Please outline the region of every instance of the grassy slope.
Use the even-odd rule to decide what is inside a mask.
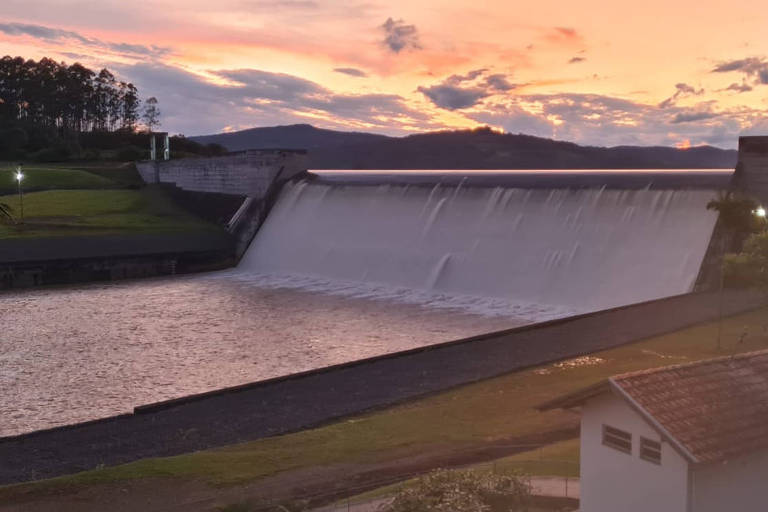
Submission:
[[[115,188],[116,183],[108,178],[91,173],[87,171],[75,169],[33,168],[24,170],[24,177],[22,184],[25,191],[52,189],[94,189]],[[17,184],[14,170],[6,168],[0,168],[0,191],[11,194],[17,190]]]
[[[730,318],[724,322],[722,349],[718,351],[716,343],[717,323],[705,324],[623,347],[594,354],[596,364],[558,364],[518,372],[435,395],[381,411],[363,415],[323,427],[288,435],[175,457],[142,460],[128,464],[45,481],[0,489],[0,499],[22,494],[64,490],[68,488],[132,478],[159,477],[199,479],[213,486],[242,483],[291,469],[340,463],[371,462],[405,457],[431,449],[459,449],[487,441],[547,431],[574,424],[576,418],[572,413],[560,411],[541,413],[534,408],[537,404],[619,373],[747,351],[768,348],[768,308]],[[527,468],[538,473],[550,472],[572,474],[575,453],[572,448],[554,448],[568,463],[555,467]],[[741,344],[738,340],[746,326],[751,333]],[[531,458],[529,453],[516,459],[520,463]]]
[[[495,467],[499,469],[515,469],[532,476],[556,476],[579,477],[579,439],[574,439],[557,443],[535,450],[522,453],[496,461]]]
[[[44,167],[25,168],[24,190],[43,190],[24,193],[24,208],[25,222],[21,224],[0,224],[0,238],[105,234],[139,232],[155,232],[189,230],[212,230],[217,229],[214,225],[204,222],[175,205],[162,190],[150,187],[129,189],[125,187],[137,185],[138,176],[132,167],[120,166],[90,165],[77,168],[55,167]],[[0,165],[0,194],[3,190],[8,191],[8,185],[15,187],[12,167]],[[0,201],[11,206],[15,215],[20,216],[20,200],[16,193],[0,196]]]

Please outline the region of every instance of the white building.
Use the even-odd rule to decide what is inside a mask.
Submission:
[[[545,404],[540,409],[568,408],[581,410],[581,512],[768,512],[768,350],[615,376],[599,384]]]

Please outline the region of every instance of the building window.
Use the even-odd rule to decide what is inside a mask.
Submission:
[[[602,441],[604,445],[629,454],[632,454],[632,437],[630,433],[607,425],[603,425],[603,434]]]
[[[640,440],[640,458],[656,464],[661,464],[661,443],[641,437]]]

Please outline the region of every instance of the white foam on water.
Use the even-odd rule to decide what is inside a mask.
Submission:
[[[716,213],[705,209],[714,192],[706,190],[529,189],[450,186],[427,187],[400,185],[371,186],[300,183],[287,184],[278,201],[236,270],[224,273],[232,278],[269,287],[297,288],[352,297],[404,302],[494,316],[510,316],[537,321],[629,304],[689,292],[693,288],[716,221]]]

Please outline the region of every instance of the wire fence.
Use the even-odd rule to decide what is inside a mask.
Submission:
[[[501,459],[477,463],[454,465],[443,469],[464,470],[468,469],[498,473],[516,472],[530,477],[533,493],[537,496],[578,499],[580,494],[580,482],[578,477],[579,463],[571,459],[545,457],[543,449],[544,445],[506,445],[502,448],[529,452],[530,458],[509,460]],[[373,481],[367,481],[361,494],[356,494],[353,489],[347,497],[321,507],[313,509],[313,512],[374,512],[393,499],[398,493],[411,486],[417,486],[426,473],[422,471]]]
[[[494,443],[484,446],[476,446],[453,450],[441,457],[435,457],[435,463],[429,467],[419,466],[376,478],[367,473],[357,485],[329,486],[321,491],[303,493],[294,497],[292,502],[265,500],[248,509],[253,512],[270,511],[292,512],[308,510],[315,512],[372,512],[391,499],[398,493],[410,485],[417,485],[426,474],[438,469],[464,470],[469,469],[498,472],[516,471],[524,475],[546,475],[542,476],[531,476],[534,495],[569,498],[579,498],[578,462],[571,459],[547,457],[545,451],[549,444],[542,443],[530,444],[500,444]],[[527,457],[519,459],[516,455],[526,453]],[[356,475],[350,475],[350,480],[355,479]]]
[[[374,512],[393,499],[399,493],[410,486],[418,486],[420,478],[416,478],[382,486],[384,488],[371,492],[338,500],[334,503],[313,509],[313,512]],[[579,477],[565,476],[532,476],[531,481],[533,495],[546,497],[579,499],[580,491]],[[576,464],[570,461],[546,459],[542,460],[519,461],[529,467],[533,467],[540,463]],[[472,469],[495,471],[503,471],[502,466],[489,463],[472,466]],[[510,469],[520,469],[518,464],[510,464]]]

